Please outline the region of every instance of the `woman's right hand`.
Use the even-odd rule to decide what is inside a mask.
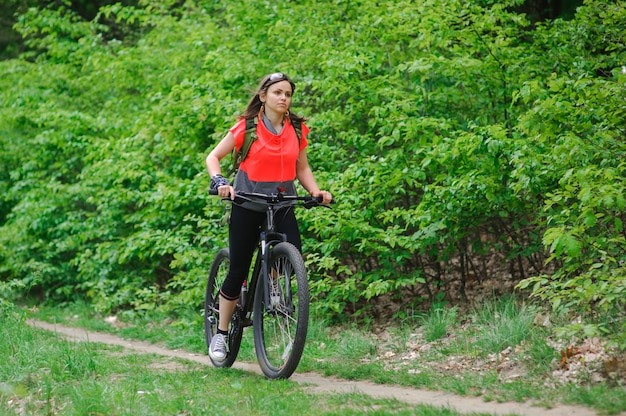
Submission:
[[[234,200],[235,194],[234,189],[226,178],[225,178],[220,174],[216,174],[211,178],[210,189],[213,190],[219,196],[224,198],[229,197]]]
[[[222,185],[224,186],[219,186],[217,190],[218,191],[218,195],[223,198],[230,197],[231,200],[234,200],[235,196],[235,192],[233,187],[230,185]]]

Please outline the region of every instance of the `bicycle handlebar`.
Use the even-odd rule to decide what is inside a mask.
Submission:
[[[322,204],[323,198],[321,197],[305,196],[295,196],[285,195],[280,192],[273,194],[252,193],[240,191],[235,193],[235,199],[231,201],[230,196],[222,198],[224,200],[228,200],[238,204],[246,202],[260,203],[251,198],[256,198],[265,201],[268,205],[288,201],[299,201],[304,207],[308,209],[316,206],[320,206],[331,209],[330,205]],[[209,195],[218,195],[217,190],[209,189]],[[331,204],[336,202],[333,197]]]

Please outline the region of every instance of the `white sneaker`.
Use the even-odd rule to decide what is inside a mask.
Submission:
[[[225,360],[227,356],[228,350],[228,337],[224,335],[217,333],[212,339],[208,353],[211,358],[215,361],[221,362]]]

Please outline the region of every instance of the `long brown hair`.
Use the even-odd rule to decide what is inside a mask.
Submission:
[[[291,84],[292,90],[292,94],[295,93],[296,85],[285,73],[273,73],[267,75],[262,79],[256,92],[250,100],[244,112],[240,116],[241,118],[250,119],[258,116],[261,109],[262,103],[260,99],[260,95],[267,92],[268,88],[275,83],[283,81],[287,81]],[[289,116],[291,124],[294,125],[304,122],[307,118],[294,114],[289,108]]]

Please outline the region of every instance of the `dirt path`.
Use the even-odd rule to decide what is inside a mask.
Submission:
[[[349,393],[356,392],[379,398],[389,399],[394,398],[400,401],[415,405],[422,404],[450,408],[463,413],[486,413],[496,415],[551,416],[591,416],[597,414],[592,409],[576,406],[561,406],[551,409],[535,407],[527,403],[503,403],[485,402],[482,398],[465,397],[447,393],[393,386],[376,384],[365,381],[348,381],[329,377],[325,377],[312,373],[296,373],[289,379],[295,382],[308,385],[307,391],[317,393]],[[170,350],[148,343],[123,339],[113,335],[96,332],[89,332],[84,329],[51,324],[45,322],[30,320],[29,325],[56,333],[72,340],[84,342],[95,342],[119,346],[139,352],[148,353],[189,360],[212,367],[208,356],[191,353],[180,350]],[[262,374],[257,365],[246,363],[235,363],[234,368],[258,374]]]

